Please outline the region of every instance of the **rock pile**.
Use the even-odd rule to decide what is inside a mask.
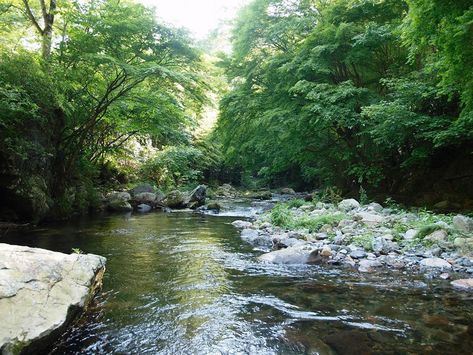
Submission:
[[[360,272],[374,272],[383,268],[441,273],[450,272],[473,274],[473,218],[460,215],[453,217],[443,215],[435,215],[424,211],[414,212],[384,207],[377,203],[362,205],[354,199],[346,199],[337,204],[319,203],[306,203],[298,207],[279,209],[277,216],[270,212],[259,217],[255,222],[237,221],[233,223],[235,227],[241,229],[241,235],[244,240],[267,252],[260,257],[261,261],[286,264],[311,263],[342,266],[355,268]],[[470,287],[468,282],[462,282],[463,289]]]

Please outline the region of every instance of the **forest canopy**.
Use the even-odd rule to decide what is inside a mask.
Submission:
[[[150,138],[158,146],[187,143],[190,139],[186,129],[194,124],[205,103],[208,86],[203,79],[202,53],[192,45],[191,40],[185,32],[162,25],[157,21],[153,10],[132,1],[104,0],[87,2],[81,1],[30,1],[2,0],[0,7],[0,49],[0,138],[2,142],[0,157],[2,175],[1,194],[8,201],[19,206],[20,213],[32,216],[43,216],[54,206],[58,214],[69,211],[88,200],[87,194],[107,156],[116,153],[130,137]]]
[[[419,191],[440,190],[463,193],[473,173],[464,167],[471,166],[473,147],[473,46],[473,4],[467,0],[330,0],[254,0],[240,12],[233,31],[233,53],[221,60],[232,88],[222,99],[216,134],[221,141],[227,164],[238,167],[266,183],[275,185],[292,184],[301,188],[331,185],[354,191],[360,188],[407,196]]]

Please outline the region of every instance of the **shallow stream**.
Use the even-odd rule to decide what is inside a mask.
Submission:
[[[260,253],[240,239],[238,233],[230,223],[240,215],[246,216],[261,211],[265,205],[239,203],[233,211],[228,203],[223,216],[201,215],[188,212],[174,213],[153,213],[142,215],[111,215],[69,222],[18,234],[10,233],[0,237],[0,242],[32,246],[69,253],[74,248],[108,258],[103,291],[86,313],[54,346],[53,354],[286,354],[473,354],[473,295],[452,290],[447,281],[431,281],[420,275],[396,274],[361,275],[351,270],[304,265],[288,266],[262,264],[255,259]]]

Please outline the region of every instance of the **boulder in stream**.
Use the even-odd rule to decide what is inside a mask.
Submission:
[[[0,244],[0,353],[5,354],[32,353],[42,353],[61,333],[80,312],[86,307],[101,286],[106,259],[100,256],[88,254],[66,254],[35,248],[4,244]]]
[[[206,197],[207,191],[207,187],[204,185],[199,185],[191,192],[187,198],[187,207],[195,209],[196,208],[201,206],[205,204]]]
[[[107,200],[107,208],[112,211],[119,212],[129,212],[133,210],[132,205],[128,202],[132,199],[131,198],[130,194],[127,192],[115,192],[111,194],[110,194]]]
[[[178,209],[182,209],[186,208],[187,203],[185,194],[177,190],[176,190],[169,192],[166,196],[163,202],[166,207]]]
[[[316,260],[313,259],[319,254],[317,249],[307,245],[303,245],[301,246],[295,246],[270,252],[262,255],[258,257],[259,260],[270,263],[281,264],[303,264],[312,263]]]

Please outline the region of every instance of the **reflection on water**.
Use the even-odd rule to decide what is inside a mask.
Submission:
[[[54,226],[18,235],[2,236],[0,241],[28,245],[65,252],[74,248],[106,256],[108,260],[103,292],[81,320],[74,325],[55,346],[54,354],[96,353],[149,354],[394,354],[409,353],[468,354],[473,352],[473,296],[450,290],[447,282],[434,282],[400,273],[396,275],[361,275],[341,269],[326,269],[315,266],[295,266],[263,265],[256,261],[257,252],[243,242],[230,224],[235,218],[199,215],[188,213],[154,214],[123,216],[117,215]]]

